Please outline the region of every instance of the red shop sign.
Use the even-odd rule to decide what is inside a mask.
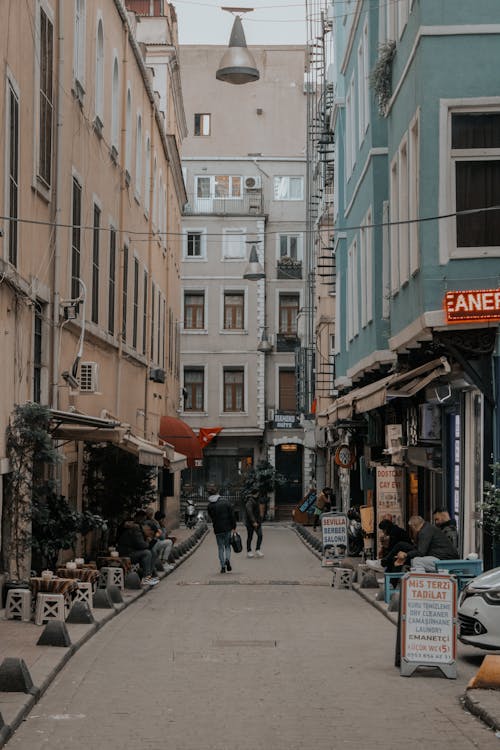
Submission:
[[[444,298],[444,306],[447,322],[450,323],[468,321],[472,322],[477,321],[500,321],[500,289],[487,289],[485,290],[475,290],[453,291],[447,292]]]

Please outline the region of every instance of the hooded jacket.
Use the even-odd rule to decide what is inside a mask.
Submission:
[[[236,528],[236,519],[232,505],[227,499],[222,497],[218,494],[208,496],[207,512],[213,524],[213,529],[215,534],[226,533]]]
[[[441,530],[425,521],[417,535],[416,545],[416,549],[409,552],[407,556],[407,561],[416,557],[432,556],[442,560],[457,559],[459,556],[457,549],[448,538]]]

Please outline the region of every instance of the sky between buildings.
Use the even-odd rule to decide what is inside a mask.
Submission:
[[[229,13],[221,10],[221,6],[242,7],[254,7],[254,12],[242,14],[247,45],[278,44],[304,44],[306,40],[305,2],[298,0],[239,0],[235,2],[216,0],[172,0],[178,16],[180,44],[228,44],[234,17]]]

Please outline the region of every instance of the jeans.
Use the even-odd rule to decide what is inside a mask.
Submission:
[[[260,550],[262,542],[262,527],[263,526],[259,525],[256,530],[252,525],[246,525],[247,533],[247,552],[251,551],[251,545],[253,537],[254,531],[257,538],[256,550]]]
[[[151,548],[152,556],[152,564],[153,570],[156,570],[157,563],[159,563],[163,570],[163,563],[166,563],[173,545],[172,541],[169,539],[164,540],[157,540],[153,547]]]
[[[230,562],[231,552],[231,539],[232,531],[229,531],[216,534],[216,538],[218,550],[218,554],[221,568],[225,566],[226,562]]]
[[[432,572],[436,572],[435,563],[440,559],[433,556],[422,556],[420,557],[414,557],[411,561],[411,571],[421,573]]]
[[[142,571],[144,577],[151,575],[152,571],[152,552],[148,549],[144,549],[131,552],[127,555],[130,559],[132,563],[138,563]]]

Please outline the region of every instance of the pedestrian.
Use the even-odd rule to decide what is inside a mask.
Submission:
[[[264,557],[261,551],[262,539],[262,530],[261,501],[260,492],[257,490],[252,490],[245,504],[246,518],[247,542],[247,557]],[[252,542],[254,531],[257,539],[255,553],[252,550]]]
[[[331,508],[331,503],[333,491],[330,487],[325,487],[320,493],[316,501],[314,512],[313,531],[316,531],[317,526],[320,520],[321,515],[324,513],[330,512]]]
[[[236,519],[233,507],[229,501],[220,495],[216,486],[212,485],[207,489],[211,493],[208,499],[207,512],[212,522],[214,532],[216,537],[221,573],[229,572],[233,569],[230,562],[231,556],[231,537],[232,533],[236,528]]]

